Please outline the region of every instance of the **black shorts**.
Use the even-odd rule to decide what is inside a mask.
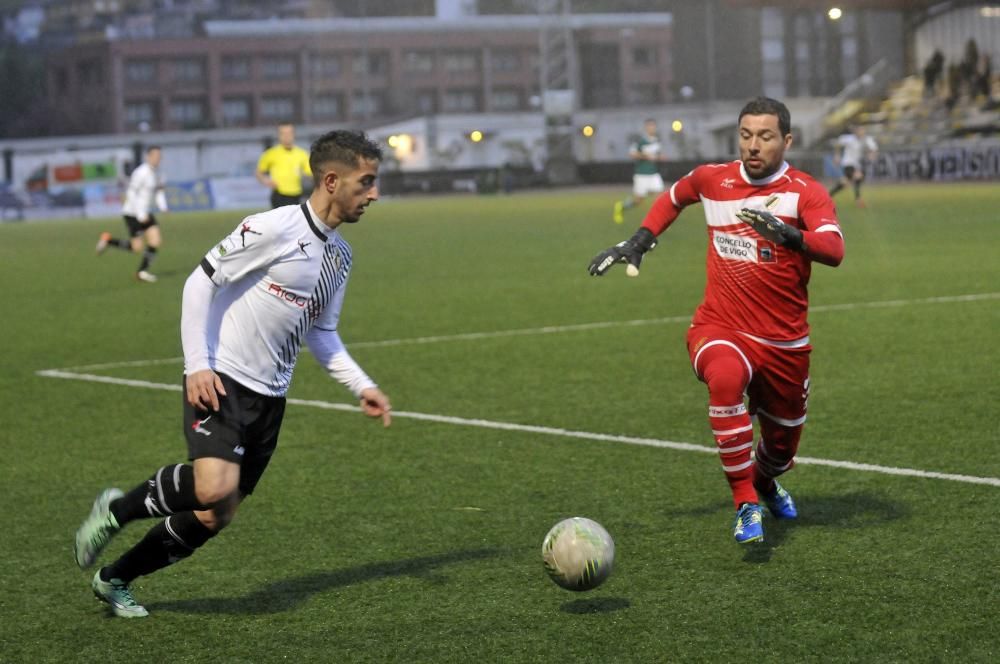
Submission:
[[[124,219],[128,232],[130,238],[141,236],[147,229],[157,225],[157,221],[153,215],[149,215],[147,221],[141,222],[134,216],[125,215]]]
[[[219,374],[227,396],[220,396],[220,411],[213,412],[196,409],[187,402],[186,389],[182,390],[184,398],[184,431],[190,460],[207,457],[219,458],[241,465],[239,489],[245,496],[252,493],[275,451],[285,408],[285,398],[260,395],[243,386],[224,374]]]
[[[844,177],[850,180],[854,180],[856,172],[860,176],[859,180],[864,178],[864,172],[854,166],[844,166],[843,171]]]
[[[290,196],[278,193],[276,190],[272,190],[270,201],[272,208],[275,208],[290,205],[299,205],[301,202],[301,195]]]

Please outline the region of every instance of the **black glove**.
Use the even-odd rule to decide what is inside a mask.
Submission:
[[[782,221],[767,211],[744,208],[736,214],[737,218],[753,227],[758,234],[775,243],[800,252],[803,248],[803,235],[799,229]]]
[[[603,276],[615,263],[626,263],[633,268],[626,271],[631,276],[636,276],[644,254],[654,248],[657,244],[657,240],[651,231],[644,227],[640,227],[632,237],[600,253],[591,260],[588,270],[591,276]]]

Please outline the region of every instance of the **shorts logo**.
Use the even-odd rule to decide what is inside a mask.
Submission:
[[[245,455],[245,448],[241,445],[236,445],[233,449],[234,454],[241,456]]]
[[[729,417],[746,414],[747,410],[745,403],[733,406],[709,406],[709,417]]]
[[[204,428],[202,425],[211,419],[212,415],[200,420],[195,420],[191,427],[194,432],[208,436],[212,435],[211,432]]]

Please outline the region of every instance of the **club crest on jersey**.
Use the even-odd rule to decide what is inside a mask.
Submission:
[[[777,194],[773,194],[767,198],[764,204],[765,208],[769,211],[774,211],[778,206],[780,202],[780,198]]]
[[[335,268],[338,272],[342,270],[343,264],[343,260],[340,251],[336,251],[333,256]]]

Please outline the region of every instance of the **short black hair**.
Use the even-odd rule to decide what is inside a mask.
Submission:
[[[335,162],[354,167],[358,165],[360,158],[382,161],[383,156],[381,147],[373,141],[363,131],[333,130],[319,137],[311,146],[309,161],[315,182],[318,184],[322,175],[321,167],[324,163]]]
[[[739,113],[738,122],[746,115],[775,115],[778,119],[779,129],[783,137],[791,133],[791,126],[790,113],[787,107],[780,101],[768,97],[760,96],[748,102]]]
[[[145,148],[145,154],[149,154],[151,152],[155,150],[162,151],[162,146],[158,145],[153,144],[155,145],[150,145]]]

